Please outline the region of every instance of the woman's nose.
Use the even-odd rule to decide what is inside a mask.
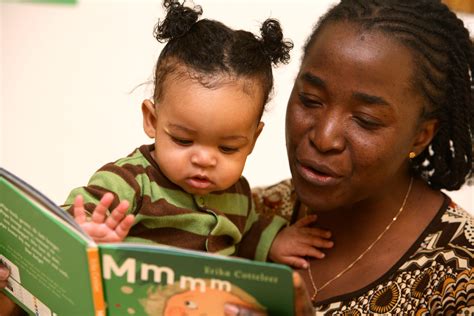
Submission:
[[[204,149],[202,148],[197,150],[192,154],[191,159],[191,163],[194,165],[204,168],[215,167],[217,163],[217,158],[213,150],[209,149]]]
[[[342,116],[335,112],[326,111],[326,115],[318,116],[314,121],[312,130],[310,130],[309,137],[311,143],[320,153],[326,153],[335,152],[333,153],[342,152],[345,148],[345,133],[343,120]]]

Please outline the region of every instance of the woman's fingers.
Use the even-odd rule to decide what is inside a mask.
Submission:
[[[9,278],[10,273],[9,269],[2,264],[0,264],[0,289],[2,289],[6,287],[8,278]]]
[[[295,300],[294,298],[295,306],[295,316],[307,316],[314,315],[314,309],[311,302],[308,292],[304,283],[301,277],[298,272],[293,272],[293,283],[295,291]]]
[[[258,310],[243,306],[229,303],[224,305],[224,315],[227,316],[265,316],[268,314],[264,311]]]

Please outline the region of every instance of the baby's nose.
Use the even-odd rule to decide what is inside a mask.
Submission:
[[[217,163],[217,159],[215,155],[212,150],[198,150],[192,155],[191,159],[191,163],[198,166],[207,168],[210,167],[214,167]]]

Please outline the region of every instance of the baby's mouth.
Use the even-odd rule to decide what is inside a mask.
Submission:
[[[198,176],[193,176],[187,179],[186,182],[192,187],[199,189],[205,189],[211,186],[212,182],[211,181],[207,176],[197,175]]]
[[[194,176],[191,178],[197,181],[208,182],[210,181],[208,177],[206,176]]]

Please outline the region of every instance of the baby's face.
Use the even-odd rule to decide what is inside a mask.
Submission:
[[[202,195],[212,192],[226,189],[235,183],[241,176],[247,157],[251,152],[258,136],[263,126],[259,119],[263,104],[263,97],[259,82],[250,80],[228,81],[211,88],[205,87],[195,80],[184,78],[176,79],[172,77],[163,82],[163,91],[161,99],[156,106],[156,114],[153,133],[147,132],[148,135],[155,138],[155,149],[154,156],[162,171],[171,181],[190,193]],[[148,115],[144,109],[144,116]]]

